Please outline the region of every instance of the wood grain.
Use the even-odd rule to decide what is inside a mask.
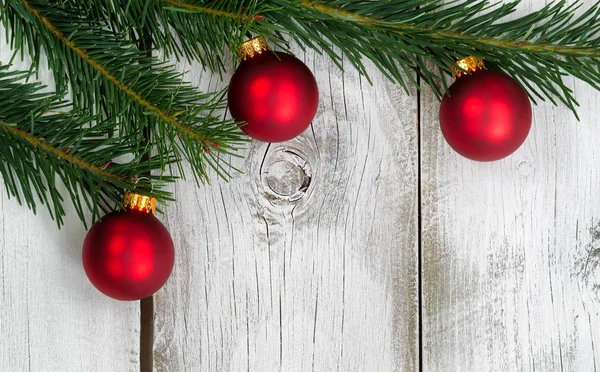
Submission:
[[[478,163],[460,157],[446,144],[439,130],[438,112],[439,104],[428,89],[422,96],[422,135],[423,297],[423,349],[424,371],[567,371],[588,372],[600,370],[600,334],[597,329],[600,319],[599,222],[600,202],[598,164],[600,157],[597,112],[600,94],[581,83],[575,83],[575,94],[580,101],[580,122],[564,107],[556,108],[543,103],[535,108],[532,131],[524,145],[509,158],[493,163]],[[528,1],[519,9],[518,16],[540,8],[544,1]]]
[[[139,309],[137,303],[123,303],[109,299],[96,290],[86,278],[81,262],[81,248],[86,232],[73,208],[67,202],[65,226],[59,231],[43,205],[39,205],[37,216],[16,201],[7,197],[4,186],[0,179],[1,194],[0,199],[0,371],[14,372],[21,371],[139,371]],[[0,43],[0,61],[7,63],[12,55],[2,37]],[[51,85],[52,79],[45,69],[40,72],[39,80]],[[15,61],[14,68],[28,70],[28,62]],[[64,190],[63,196],[68,200],[68,193]]]
[[[156,297],[157,319],[155,365],[156,371],[418,371],[417,178],[416,95],[408,97],[400,88],[389,83],[370,65],[374,86],[370,85],[350,67],[343,74],[325,57],[297,50],[299,58],[303,59],[315,74],[320,88],[319,112],[311,127],[295,140],[279,144],[252,142],[235,163],[243,172],[227,183],[219,181],[198,189],[191,181],[178,183],[174,190],[178,202],[170,206],[164,218],[175,240],[177,252],[176,268],[167,285]],[[225,86],[218,77],[202,71],[199,67],[181,64],[181,70],[192,70],[188,78],[211,90]]]
[[[438,103],[427,88],[421,95],[419,116],[416,93],[409,97],[370,66],[372,87],[350,67],[342,73],[325,57],[295,49],[317,77],[321,95],[319,112],[312,126],[297,139],[281,144],[250,143],[240,158],[229,159],[244,172],[235,174],[229,183],[213,178],[213,183],[199,188],[190,179],[172,187],[177,199],[162,216],[176,242],[177,260],[173,276],[155,298],[156,316],[154,367],[157,372],[304,371],[418,371],[420,358],[425,372],[472,371],[524,371],[599,372],[600,368],[600,193],[596,191],[600,183],[597,109],[600,94],[581,83],[572,83],[581,105],[579,124],[567,109],[542,103],[535,108],[532,132],[523,147],[505,161],[479,164],[460,157],[447,146],[439,130]],[[36,216],[3,193],[0,202],[0,371],[139,371],[140,304],[109,301],[89,284],[81,267],[81,246],[85,233],[73,210],[68,210],[65,227],[59,231],[42,207]],[[223,88],[231,75],[219,76],[182,62],[179,68],[192,71],[186,77],[207,91]],[[542,7],[543,0],[524,1],[517,16]],[[11,58],[1,39],[0,62]],[[422,313],[422,356],[419,343],[419,309]],[[51,76],[43,72],[39,78],[51,84]],[[418,232],[420,211],[423,231]]]

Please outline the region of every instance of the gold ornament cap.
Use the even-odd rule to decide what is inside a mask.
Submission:
[[[464,75],[467,75],[467,72],[471,73],[480,70],[485,69],[484,61],[482,59],[472,56],[467,57],[457,61],[456,64],[464,70],[468,71],[466,72],[459,69],[454,66],[451,67],[454,73],[453,74],[454,80]]]
[[[270,49],[266,41],[263,37],[258,36],[251,39],[245,42],[236,49],[240,60],[244,61],[264,52]]]
[[[122,203],[123,207],[127,210],[136,210],[154,215],[156,210],[156,198],[132,192],[125,192]]]

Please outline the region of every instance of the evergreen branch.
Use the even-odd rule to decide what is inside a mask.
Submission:
[[[66,151],[48,144],[41,139],[30,134],[29,132],[22,130],[15,126],[9,125],[1,121],[0,122],[0,129],[10,133],[13,137],[21,139],[28,143],[31,147],[39,149],[48,156],[52,156],[69,163],[101,178],[108,181],[109,180],[114,183],[131,185],[135,184],[135,180],[127,178],[123,176],[107,170],[100,166],[87,162],[82,158],[71,155]]]
[[[523,83],[533,98],[560,100],[574,112],[577,102],[564,81],[565,76],[572,75],[600,90],[600,50],[599,25],[600,3],[595,4],[578,17],[574,14],[580,3],[567,6],[566,1],[559,1],[523,17],[503,23],[504,17],[514,12],[519,1],[502,4],[494,4],[486,0],[471,1],[413,0],[397,1],[331,0],[265,0],[255,6],[251,12],[245,13],[249,19],[245,24],[252,33],[265,36],[280,47],[287,48],[287,42],[281,35],[286,34],[300,44],[328,54],[340,68],[342,55],[346,56],[361,74],[367,74],[362,60],[369,59],[390,79],[399,83],[408,91],[408,82],[416,84],[415,74],[432,87],[435,94],[441,98],[447,88],[445,80],[456,60],[472,55],[485,59],[491,68],[503,70]],[[221,6],[211,1],[187,0],[186,3],[203,8],[195,12],[191,6],[184,22],[192,23],[198,20],[215,23],[214,16],[207,16],[205,7],[235,12],[235,6]],[[223,41],[229,36],[217,33],[212,37]],[[185,41],[193,44],[199,41],[193,35]],[[224,44],[215,40],[213,44]]]
[[[261,12],[268,10],[260,0],[205,0],[201,1],[193,0],[182,1],[176,0],[150,0],[154,5],[154,14],[174,31],[176,37],[172,38],[168,37],[158,40],[157,46],[169,54],[173,54],[177,57],[183,55],[189,59],[196,59],[212,70],[222,72],[225,66],[222,56],[233,50],[242,43],[247,35],[249,27],[253,22],[262,18]],[[189,19],[191,14],[194,19]]]
[[[123,135],[141,137],[145,128],[150,128],[153,134],[150,146],[155,148],[159,156],[166,159],[172,154],[177,159],[183,156],[191,163],[195,178],[200,181],[207,180],[206,166],[216,166],[217,174],[228,177],[228,164],[220,159],[221,154],[232,154],[244,140],[243,134],[234,121],[221,119],[213,114],[224,107],[222,95],[202,93],[181,80],[182,76],[173,68],[141,53],[134,44],[123,39],[122,35],[105,30],[101,19],[89,20],[80,17],[70,8],[40,0],[7,0],[7,10],[2,19],[12,29],[13,44],[18,48],[28,47],[36,62],[39,58],[41,48],[45,50],[58,87],[63,90],[68,83],[73,91],[75,108],[96,111],[116,120]]]
[[[509,22],[501,22],[502,18],[514,11],[518,1],[494,6],[487,1],[477,1],[464,3],[422,0],[403,2],[400,7],[390,3],[341,0],[311,2],[304,0],[292,2],[271,0],[282,7],[282,11],[265,14],[265,22],[256,27],[269,33],[269,22],[282,28],[298,41],[313,47],[317,45],[339,62],[340,55],[330,45],[336,45],[361,72],[365,72],[362,62],[363,55],[368,57],[390,78],[404,85],[409,71],[417,72],[440,98],[446,89],[444,75],[449,73],[456,60],[468,55],[475,55],[486,60],[489,67],[505,71],[523,83],[532,95],[552,100],[558,98],[574,112],[577,104],[571,90],[564,84],[564,77],[569,74],[579,78],[599,89],[600,75],[597,62],[600,50],[597,21],[600,9],[597,3],[577,18],[574,13],[577,7],[567,7],[564,1],[549,5],[536,12]]]
[[[67,104],[59,104],[62,94],[40,93],[41,85],[23,82],[31,73],[12,72],[5,66],[0,65],[0,172],[9,195],[15,196],[20,203],[23,199],[35,213],[38,201],[46,205],[51,216],[61,226],[64,213],[62,193],[55,180],[59,177],[70,196],[78,216],[84,224],[91,218],[92,221],[100,217],[102,212],[107,212],[119,206],[123,190],[132,190],[144,194],[153,194],[161,203],[170,199],[170,193],[161,190],[163,183],[175,181],[172,176],[148,175],[149,182],[140,182],[138,175],[161,169],[162,162],[156,157],[149,157],[144,163],[140,160],[148,153],[149,149],[138,152],[138,146],[132,138],[108,137],[115,124],[109,121],[95,122],[90,115],[78,115],[74,112],[62,111]],[[123,162],[117,161],[125,157],[131,160]]]
[[[19,0],[24,4],[31,14],[35,16],[55,37],[94,69],[124,93],[132,98],[141,106],[155,113],[160,118],[171,125],[180,132],[184,133],[191,138],[201,141],[205,147],[212,146],[213,142],[181,123],[171,115],[165,112],[141,96],[141,94],[132,89],[109,72],[107,68],[99,63],[88,55],[83,49],[78,47],[75,43],[67,39],[63,33],[37,10],[31,6],[30,2],[26,0]]]
[[[309,0],[303,0],[300,6],[315,10],[342,21],[347,21],[356,23],[360,25],[375,29],[386,27],[406,36],[415,33],[419,33],[425,37],[429,37],[433,39],[443,39],[448,38],[474,44],[484,44],[496,48],[534,51],[535,52],[544,52],[558,54],[567,54],[585,57],[600,57],[600,51],[596,48],[583,48],[575,46],[553,44],[514,40],[479,37],[474,40],[474,35],[456,32],[444,31],[440,31],[436,32],[425,26],[403,25],[362,14],[357,14],[337,7],[329,6],[320,2],[312,2]]]
[[[95,22],[99,19],[107,18],[110,27],[116,34],[126,32],[132,42],[137,43],[145,39],[140,35],[151,35],[155,47],[164,51],[165,56],[178,58],[184,56],[190,60],[197,60],[214,71],[223,71],[224,65],[221,57],[229,50],[240,44],[245,36],[250,22],[261,18],[260,12],[263,8],[258,0],[211,0],[207,1],[151,0],[127,2],[116,2],[109,0],[90,0],[84,4],[79,0],[61,0],[81,14]],[[201,15],[190,20],[190,14]]]

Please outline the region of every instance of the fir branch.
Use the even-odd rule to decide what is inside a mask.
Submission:
[[[523,83],[533,98],[560,100],[575,113],[577,103],[565,81],[565,76],[572,75],[599,89],[600,85],[600,72],[598,68],[600,57],[599,19],[600,3],[595,4],[578,17],[575,12],[581,3],[567,5],[565,1],[552,3],[537,11],[512,21],[503,21],[504,17],[514,12],[519,0],[500,5],[486,0],[476,1],[411,0],[401,1],[328,0],[317,1],[305,0],[266,0],[256,5],[253,12],[246,13],[248,29],[255,34],[264,35],[281,47],[288,48],[282,35],[286,34],[300,44],[328,54],[341,67],[341,59],[344,54],[362,74],[367,74],[362,60],[369,59],[392,80],[398,82],[408,91],[408,82],[417,84],[412,74],[419,74],[423,81],[432,87],[436,95],[441,98],[446,89],[445,80],[456,60],[471,54],[485,59],[490,67],[503,70]],[[216,22],[205,8],[218,7],[213,1],[186,0],[187,22]],[[220,6],[220,10],[235,12],[235,8]],[[223,40],[228,36],[216,33],[213,38]],[[185,42],[194,43],[199,41],[192,36]]]
[[[160,170],[162,162],[154,156],[143,162],[139,161],[150,149],[137,153],[137,144],[129,138],[111,138],[107,136],[114,127],[114,123],[107,121],[93,123],[93,117],[63,110],[66,105],[57,103],[63,95],[52,93],[40,93],[41,85],[23,82],[31,73],[9,71],[7,66],[0,66],[0,169],[7,192],[20,202],[24,201],[35,213],[37,202],[43,202],[60,227],[64,213],[62,193],[55,180],[59,178],[69,194],[79,218],[84,222],[97,219],[104,213],[118,207],[124,190],[134,190],[143,194],[153,194],[161,203],[170,200],[170,193],[161,190],[164,182],[173,182],[175,178],[156,175],[148,175],[149,182],[140,182],[138,174]],[[125,156],[132,160],[124,162],[118,162]]]
[[[170,26],[176,37],[169,40],[161,40],[156,46],[176,56],[183,55],[190,59],[196,59],[212,70],[221,72],[224,68],[222,56],[227,54],[241,44],[247,36],[249,28],[253,22],[261,19],[263,11],[269,10],[263,1],[255,0],[152,0],[156,16]],[[190,15],[201,15],[190,22]]]
[[[87,18],[94,20],[106,17],[114,33],[128,33],[130,42],[137,43],[144,40],[143,35],[151,35],[156,48],[161,49],[166,56],[178,58],[183,56],[190,60],[197,60],[213,71],[223,71],[224,67],[222,56],[242,42],[252,21],[261,18],[260,13],[264,9],[258,0],[217,0],[203,1],[151,0],[128,2],[116,2],[109,0],[91,0],[82,4],[81,0],[62,0]],[[202,13],[202,17],[190,18],[190,14],[195,15]]]
[[[575,11],[581,4],[567,9],[564,1],[549,5],[534,13],[511,22],[493,25],[488,20],[489,28],[481,27],[480,32],[443,31],[427,23],[422,25],[406,24],[349,11],[342,7],[329,5],[322,2],[312,2],[308,0],[302,0],[301,5],[345,22],[352,22],[371,29],[386,29],[406,37],[418,37],[438,41],[444,45],[468,45],[475,52],[487,49],[496,56],[501,53],[519,54],[524,61],[532,55],[549,57],[549,61],[560,65],[576,77],[579,73],[562,62],[561,57],[565,58],[590,59],[592,70],[594,72],[595,59],[600,57],[600,43],[598,43],[598,25],[597,21],[600,11],[598,4],[573,21]],[[479,11],[464,12],[466,4],[457,6],[451,14],[455,16],[462,12],[463,20],[452,20],[453,26],[462,24],[469,19],[465,14],[471,14],[489,18],[493,15],[493,20],[499,19],[515,8],[518,2],[509,3],[482,16],[480,12],[487,8],[488,4],[486,1],[467,5]],[[552,38],[535,36],[549,30],[555,35],[565,36],[579,29],[573,26],[586,24],[590,25],[582,35],[573,36],[568,44],[554,44],[549,42]],[[533,70],[528,74],[519,74],[517,78],[529,80],[543,89],[547,85],[541,76],[531,76],[542,71]],[[519,59],[505,58],[500,62],[495,58],[486,57],[495,62],[497,68],[511,70],[511,65],[520,63]],[[567,88],[562,95],[557,91],[552,92],[575,112],[573,104],[577,104]],[[579,76],[597,89],[600,77]],[[556,85],[562,86],[562,74],[548,76],[554,78]],[[568,41],[564,36],[561,42]],[[582,37],[592,36],[586,40]]]
[[[39,150],[45,154],[45,156],[51,156],[82,169],[106,181],[109,181],[115,184],[134,185],[134,180],[125,177],[108,170],[100,166],[86,162],[84,159],[70,154],[66,151],[48,144],[41,139],[32,135],[32,134],[13,125],[9,125],[1,121],[0,122],[0,129],[11,134],[14,138],[18,138],[27,143],[31,147]]]
[[[119,89],[125,94],[133,99],[137,104],[150,111],[155,113],[159,118],[172,125],[176,130],[185,134],[194,140],[200,141],[204,147],[209,147],[213,145],[213,142],[197,132],[181,123],[173,116],[167,113],[152,103],[142,97],[140,93],[126,85],[115,76],[109,72],[107,67],[99,63],[88,54],[81,48],[71,41],[53,24],[37,10],[31,6],[30,2],[26,0],[21,0],[26,7],[39,21],[45,25],[52,34],[78,56],[86,63]],[[222,13],[215,12],[219,15]]]
[[[11,27],[14,46],[23,48],[26,44],[37,61],[42,47],[49,56],[49,64],[54,73],[58,88],[63,89],[67,83],[73,89],[75,108],[101,111],[108,117],[115,118],[120,125],[120,131],[126,135],[140,138],[145,128],[151,128],[154,135],[151,144],[161,157],[168,158],[172,154],[178,159],[183,156],[191,163],[195,178],[200,181],[207,180],[206,167],[213,167],[223,178],[228,176],[227,163],[220,159],[222,154],[232,154],[244,140],[241,132],[233,121],[221,119],[213,114],[224,107],[220,94],[207,94],[199,92],[188,83],[183,82],[172,66],[160,63],[153,58],[144,55],[130,42],[102,27],[102,19],[91,22],[76,15],[71,9],[40,0],[8,0],[8,10],[3,20]]]

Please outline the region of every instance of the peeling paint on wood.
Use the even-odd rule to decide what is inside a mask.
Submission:
[[[373,87],[344,61],[347,68],[342,72],[325,57],[295,49],[317,77],[321,94],[319,113],[310,128],[295,140],[280,144],[250,143],[240,158],[228,159],[244,173],[234,175],[229,183],[215,179],[203,188],[184,180],[172,188],[177,199],[161,217],[171,231],[177,247],[177,263],[171,280],[155,297],[156,317],[154,367],[157,372],[304,371],[418,371],[420,357],[426,372],[471,371],[544,371],[600,372],[600,179],[597,112],[600,94],[581,83],[574,84],[581,120],[578,124],[568,109],[542,104],[535,108],[532,132],[523,147],[507,159],[492,163],[477,163],[461,158],[446,145],[439,130],[437,101],[427,88],[421,93],[419,114],[416,93],[409,97],[369,65]],[[140,305],[112,301],[96,291],[87,280],[81,266],[81,243],[86,233],[71,210],[60,232],[42,208],[37,216],[1,194],[0,209],[0,371],[139,371]],[[180,63],[181,70],[192,70],[186,77],[207,91],[223,88],[225,83],[199,66]],[[522,3],[517,15],[542,7],[544,0],[530,0]],[[11,55],[0,43],[0,61]],[[422,322],[422,356],[419,343],[419,323]]]

